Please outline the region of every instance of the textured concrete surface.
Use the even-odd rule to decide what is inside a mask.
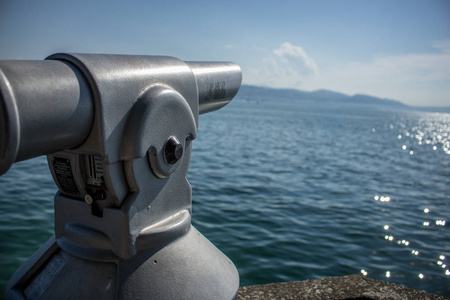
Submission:
[[[255,299],[281,299],[285,300],[290,299],[393,299],[397,300],[412,299],[416,300],[423,299],[447,299],[444,297],[435,295],[393,284],[355,275],[327,278],[297,282],[291,282],[241,287],[239,291],[239,299]]]

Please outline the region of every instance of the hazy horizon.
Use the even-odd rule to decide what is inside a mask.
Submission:
[[[402,104],[410,107],[425,108],[446,108],[444,109],[450,108],[450,104],[448,105],[437,106],[423,105],[410,105],[396,99],[386,98],[379,97],[368,94],[362,93],[351,94],[343,93],[335,91],[328,89],[323,89],[307,90],[295,88],[275,88],[267,86],[249,84],[243,83],[241,87],[244,86],[254,87],[263,89],[284,90],[292,90],[300,92],[314,93],[315,92],[326,91],[330,92],[344,95],[350,97],[361,96],[365,96],[374,97],[378,99],[385,100],[389,100],[401,103]],[[334,99],[329,99],[332,100]]]

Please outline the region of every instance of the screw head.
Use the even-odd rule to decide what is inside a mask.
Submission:
[[[88,194],[86,194],[84,200],[85,198],[85,202],[90,205],[91,204],[93,203],[93,199],[92,196],[91,196]]]
[[[164,158],[167,164],[172,165],[179,161],[181,158],[183,154],[183,146],[175,136],[171,136],[166,143],[164,151]]]

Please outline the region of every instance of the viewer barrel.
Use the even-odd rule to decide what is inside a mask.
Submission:
[[[0,171],[0,175],[6,172],[13,163],[35,157],[79,146],[89,135],[94,118],[94,106],[88,86],[82,74],[75,68],[61,61],[46,61],[0,61]]]
[[[88,137],[91,131],[94,120],[94,104],[93,93],[82,71],[73,64],[64,59],[60,60],[58,55],[55,60],[31,61],[0,61],[0,175],[6,172],[13,163],[43,155],[74,148],[81,145]],[[199,114],[206,113],[217,110],[229,103],[239,90],[242,79],[241,69],[238,65],[228,62],[184,62],[191,70],[197,85],[199,108]],[[111,61],[118,60],[117,72],[122,72],[118,57],[112,57]],[[121,64],[128,57],[120,57]],[[143,57],[145,61],[150,61],[151,57]],[[49,58],[54,60],[54,55]]]

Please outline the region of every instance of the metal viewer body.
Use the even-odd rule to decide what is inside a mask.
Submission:
[[[10,279],[6,293],[8,299],[61,299],[70,294],[85,299],[135,299],[140,298],[163,299],[232,299],[238,296],[239,276],[234,264],[191,225],[192,204],[191,187],[186,178],[193,141],[197,136],[199,114],[215,111],[225,105],[237,94],[242,78],[240,68],[232,63],[200,62],[184,62],[172,57],[82,54],[55,54],[42,61],[0,61],[0,174],[5,173],[14,162],[47,154],[50,170],[59,190],[55,197],[55,235],[24,264]]]

